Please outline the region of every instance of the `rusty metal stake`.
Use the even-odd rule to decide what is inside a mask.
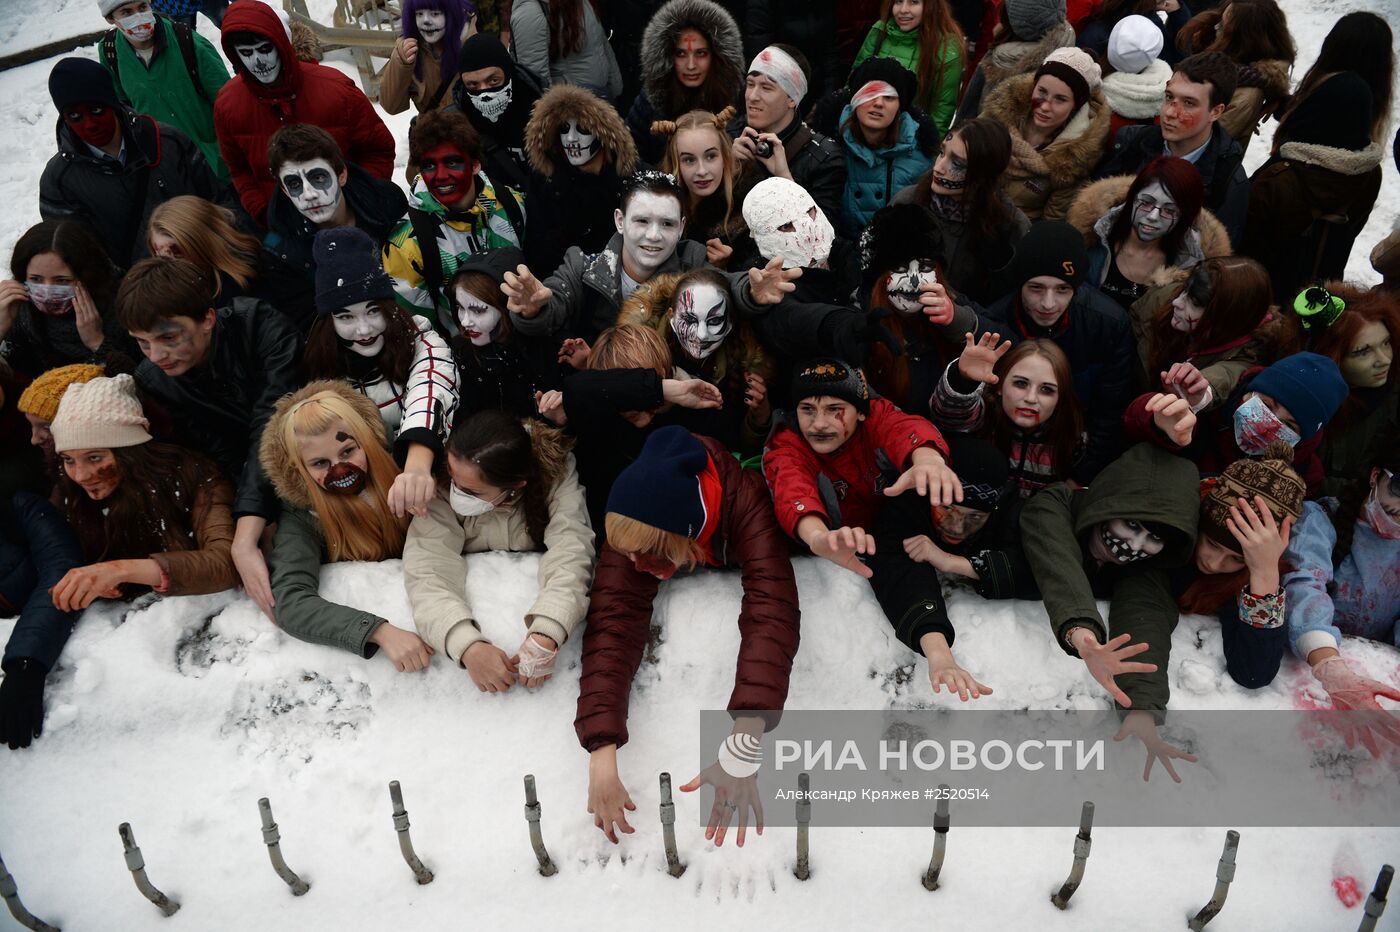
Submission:
[[[4,899],[9,911],[16,921],[28,929],[38,932],[61,932],[58,928],[42,921],[29,912],[20,900],[15,880],[4,865],[3,858],[0,858],[0,898]]]
[[[1216,878],[1216,885],[1210,900],[1188,923],[1188,928],[1194,932],[1200,932],[1223,908],[1230,884],[1234,878],[1236,853],[1240,837],[1238,831],[1228,830],[1222,855],[1218,864]]]
[[[557,868],[550,857],[544,845],[540,824],[541,816],[541,807],[537,797],[534,774],[528,774],[523,778],[526,797],[525,814],[528,824],[531,843],[538,862],[538,870],[541,876],[552,876],[557,873]]]
[[[119,832],[123,845],[127,866],[139,891],[149,900],[160,909],[164,916],[169,917],[179,910],[180,903],[171,899],[152,884],[146,875],[144,859],[140,850],[136,845],[130,824],[125,822],[119,826]]]
[[[1094,812],[1094,803],[1086,801],[1082,808],[1079,832],[1076,836],[1073,849],[1074,859],[1070,874],[1059,890],[1051,896],[1051,902],[1058,908],[1062,910],[1066,909],[1069,901],[1082,882],[1086,864],[1091,848],[1091,834]]]
[[[1388,864],[1382,866],[1372,891],[1368,898],[1364,908],[1364,914],[1357,932],[1373,932],[1385,908],[1389,889],[1393,880],[1394,868]]]
[[[922,878],[923,887],[931,892],[939,888],[938,879],[941,872],[946,852],[946,840],[950,825],[950,818],[948,794],[949,788],[947,784],[940,784],[939,789],[941,791],[936,805],[934,820],[935,842],[929,866]]]
[[[299,877],[286,863],[280,850],[280,832],[277,824],[273,819],[268,798],[264,797],[257,800],[261,818],[263,841],[267,847],[270,860],[276,873],[288,886],[294,896],[304,895],[309,889],[310,885]]]
[[[415,853],[409,832],[410,825],[408,816],[404,807],[400,784],[397,780],[389,782],[389,788],[393,809],[393,820],[403,858],[413,872],[418,885],[425,885],[433,881],[434,875],[422,862]]]
[[[670,772],[662,772],[659,779],[660,787],[660,818],[663,830],[663,837],[668,867],[668,875],[678,878],[685,872],[686,866],[680,860],[677,847],[674,824],[675,820],[675,807],[672,797]]]
[[[810,775],[806,772],[801,772],[798,778],[799,795],[796,804],[797,833],[796,842],[796,862],[794,874],[801,882],[810,878],[809,829],[811,818]]]

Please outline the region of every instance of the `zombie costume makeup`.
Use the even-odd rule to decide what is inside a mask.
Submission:
[[[143,44],[151,40],[155,32],[157,21],[154,12],[149,10],[124,17],[115,18],[114,22],[118,29],[134,43]]]
[[[348,495],[357,495],[364,490],[369,478],[367,473],[355,464],[347,462],[339,462],[330,467],[325,474],[321,486],[325,491],[337,494]]]
[[[233,43],[234,50],[239,60],[247,72],[263,85],[271,85],[276,83],[282,72],[283,65],[279,51],[271,40],[260,37],[254,37]]]
[[[1179,217],[1179,209],[1177,203],[1165,186],[1159,181],[1155,181],[1139,192],[1132,206],[1132,220],[1133,228],[1139,239],[1144,242],[1152,242],[1166,235],[1174,228]]]
[[[950,137],[943,140],[940,146],[939,152],[932,169],[931,180],[935,193],[957,196],[967,184],[968,164],[965,145],[959,143],[955,145]]]
[[[1150,525],[1131,519],[1115,518],[1098,524],[1093,530],[1090,542],[1090,552],[1099,562],[1123,565],[1147,559],[1161,552],[1166,542]]]
[[[112,142],[117,132],[117,116],[115,108],[97,103],[74,104],[63,112],[64,123],[85,143],[96,148],[101,148]]]
[[[467,91],[466,95],[474,109],[488,120],[494,123],[498,121],[510,106],[513,95],[512,80],[508,80],[500,88],[475,92]]]
[[[790,98],[799,104],[805,96],[808,88],[808,81],[797,61],[777,46],[769,46],[761,51],[751,62],[748,69],[748,74],[759,74],[769,78]]]
[[[461,204],[474,190],[475,164],[457,148],[450,144],[443,144],[424,151],[420,167],[421,176],[434,197],[442,204],[450,208]]]
[[[590,161],[601,148],[601,139],[589,129],[583,127],[577,119],[569,119],[560,129],[560,142],[570,166],[579,167]]]
[[[381,309],[373,301],[362,301],[340,309],[332,313],[332,321],[336,335],[350,351],[360,356],[371,357],[377,356],[384,348],[387,322]]]
[[[887,281],[887,296],[892,307],[903,314],[915,314],[920,311],[919,294],[924,284],[937,283],[933,260],[928,258],[910,260],[904,267],[890,272]]]
[[[288,162],[280,166],[278,177],[281,188],[300,213],[313,223],[322,224],[329,222],[334,218],[342,203],[343,192],[338,175],[326,159],[318,158],[305,162]]]
[[[766,259],[782,256],[784,268],[802,268],[819,267],[827,263],[835,238],[834,228],[808,192],[792,180],[771,176],[755,185],[743,202],[743,215],[761,255]]]
[[[694,360],[705,359],[715,352],[733,329],[733,321],[728,309],[727,294],[712,285],[703,281],[682,285],[676,293],[675,306],[671,319],[671,327],[684,352]]]
[[[434,9],[418,9],[414,15],[415,25],[422,40],[431,45],[436,45],[445,36],[447,16],[443,11]]]
[[[617,231],[623,236],[624,269],[644,276],[637,281],[644,281],[674,255],[683,227],[683,219],[679,200],[673,195],[640,191],[631,197],[625,214],[620,208],[614,214]]]
[[[462,328],[463,335],[475,346],[484,347],[496,341],[502,318],[501,312],[465,288],[458,286],[455,290],[455,302],[458,320]]]

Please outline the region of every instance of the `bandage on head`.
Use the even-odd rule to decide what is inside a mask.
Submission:
[[[790,99],[800,103],[807,93],[808,81],[801,67],[793,57],[776,46],[769,46],[761,51],[749,65],[748,74],[758,73],[768,77],[776,83]]]
[[[861,86],[853,95],[850,102],[853,109],[857,108],[880,98],[887,98],[898,100],[898,93],[889,83],[879,80],[872,80]]]

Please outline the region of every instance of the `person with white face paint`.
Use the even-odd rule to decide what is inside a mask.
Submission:
[[[412,104],[417,113],[437,109],[453,101],[452,93],[459,82],[458,55],[462,42],[477,32],[476,8],[473,3],[460,0],[406,0],[402,4],[401,33],[380,76],[379,103],[389,113],[402,113]]]
[[[248,74],[264,85],[270,86],[276,84],[282,73],[283,64],[280,53],[271,40],[256,37],[233,43],[233,47],[239,61]]]
[[[396,305],[392,283],[380,266],[375,243],[361,231],[351,226],[318,232],[315,242],[317,321],[310,330],[302,363],[309,379],[343,379],[374,402],[393,442],[394,455],[403,465],[388,492],[388,506],[396,516],[424,514],[436,488],[431,472],[440,455],[456,410],[458,396],[455,365],[450,348],[426,321],[406,313]]]
[[[306,162],[290,161],[277,167],[278,186],[303,216],[320,228],[327,229],[344,225],[353,219],[343,195],[342,186],[346,173],[343,167],[338,174],[326,159],[318,158]]]

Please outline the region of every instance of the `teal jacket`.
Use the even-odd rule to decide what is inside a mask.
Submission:
[[[273,549],[268,559],[271,587],[275,601],[275,615],[278,626],[294,637],[313,643],[343,648],[366,658],[372,657],[379,647],[367,639],[384,619],[369,612],[333,603],[321,597],[319,591],[321,569],[327,558],[319,522],[313,513],[284,503],[277,526]]]
[[[933,119],[941,137],[946,136],[956,111],[964,60],[962,44],[959,36],[950,36],[944,44],[941,57],[943,64],[941,80],[936,87],[921,88],[915,103]],[[866,60],[877,55],[875,46],[879,45],[878,57],[893,58],[917,76],[919,72],[919,31],[903,32],[892,22],[873,24],[854,62],[852,71]]]
[[[138,112],[152,117],[158,122],[176,127],[194,141],[217,177],[225,184],[230,183],[230,175],[221,157],[213,121],[213,102],[229,77],[221,55],[209,41],[197,34],[193,36],[197,69],[205,97],[194,87],[179,48],[172,21],[159,15],[156,47],[149,65],[142,60],[118,29],[115,42],[117,63],[115,84],[119,98]]]
[[[933,156],[920,150],[918,142],[918,123],[908,112],[899,112],[898,117],[898,135],[894,144],[886,148],[875,150],[858,141],[849,127],[841,130],[841,140],[847,154],[847,176],[843,195],[841,231],[846,238],[856,240],[878,209],[887,205],[896,194],[930,169]],[[839,125],[844,128],[853,111],[849,104],[843,109]]]

